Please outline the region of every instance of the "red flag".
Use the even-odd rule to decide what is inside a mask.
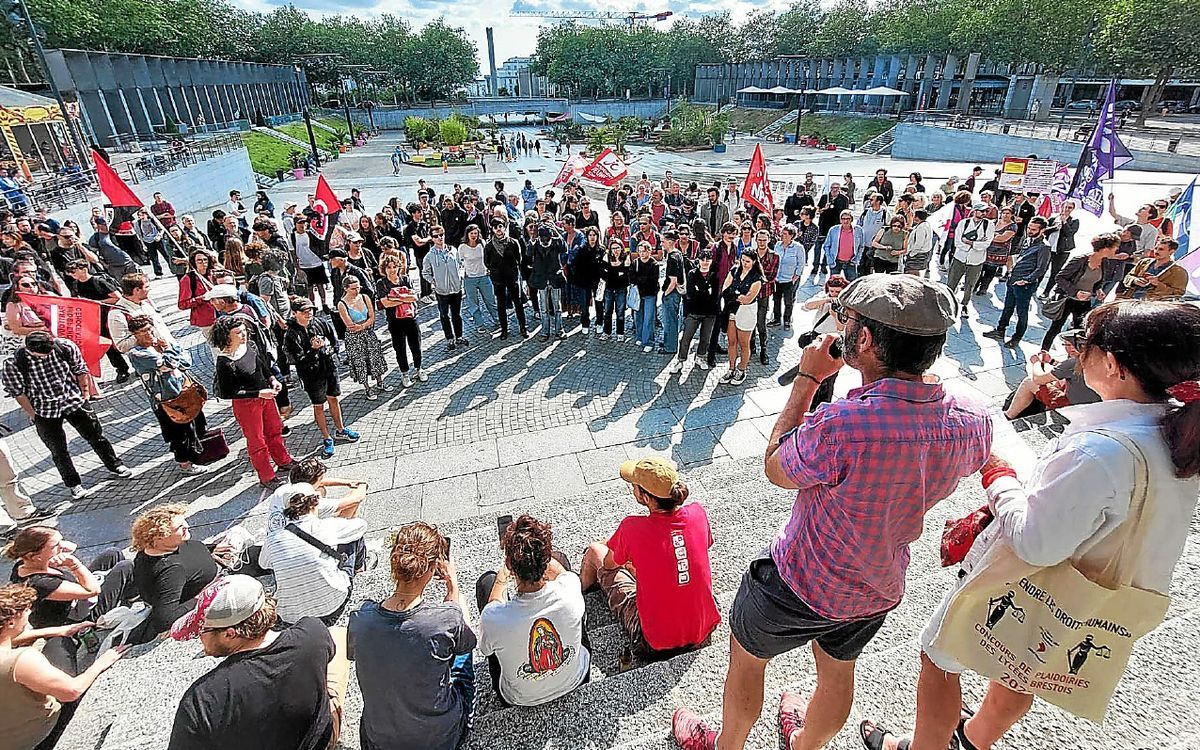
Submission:
[[[103,308],[98,301],[79,298],[20,293],[21,299],[32,308],[37,315],[46,322],[51,333],[58,337],[69,339],[79,347],[84,361],[93,376],[100,377],[100,360],[111,344],[100,340],[100,317]]]
[[[586,159],[578,155],[575,155],[565,160],[561,169],[551,186],[554,187],[559,187],[566,184],[574,177],[582,173]]]
[[[615,185],[628,174],[628,168],[616,154],[609,148],[605,148],[593,162],[583,169],[581,176],[586,179],[597,182],[609,187]]]
[[[144,204],[116,173],[111,166],[100,157],[98,153],[93,150],[92,157],[99,184],[100,190],[112,206],[119,207],[141,208]]]
[[[319,175],[314,197],[313,208],[319,212],[328,215],[340,210],[340,201],[326,180],[325,175]]]
[[[770,185],[766,171],[765,160],[761,150],[761,144],[757,144],[750,164],[748,173],[743,188],[742,196],[743,200],[756,207],[761,211],[769,213],[773,210],[773,198]]]

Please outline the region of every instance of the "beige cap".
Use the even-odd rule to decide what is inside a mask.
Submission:
[[[923,336],[942,335],[954,325],[958,317],[958,304],[949,288],[943,284],[908,274],[872,274],[857,279],[848,285],[837,300],[841,306],[900,332]]]
[[[657,456],[648,456],[643,458],[624,462],[620,468],[620,476],[626,481],[639,486],[651,495],[660,498],[669,498],[673,487],[680,478],[675,463],[668,459]]]

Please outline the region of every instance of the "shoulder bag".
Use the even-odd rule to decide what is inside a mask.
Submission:
[[[1107,430],[1093,431],[1121,443],[1135,460],[1135,480],[1128,518],[1113,534],[1124,540],[1119,551],[1102,570],[1085,573],[1070,559],[1049,567],[1036,567],[1021,561],[1007,542],[998,539],[966,577],[951,599],[933,642],[933,648],[949,654],[962,665],[1017,692],[1031,693],[1077,716],[1101,723],[1137,640],[1162,623],[1170,601],[1167,595],[1130,585],[1144,542],[1146,505],[1151,504],[1148,463],[1141,449],[1127,435]]]
[[[339,566],[345,564],[349,557],[346,553],[339,551],[298,527],[294,522],[290,522],[283,528],[293,534],[322,553],[332,558],[337,562]]]

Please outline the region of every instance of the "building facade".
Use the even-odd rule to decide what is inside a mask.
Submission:
[[[308,103],[308,88],[303,70],[289,65],[273,65],[212,59],[182,58],[75,50],[47,50],[49,72],[67,102],[78,102],[85,131],[95,144],[109,146],[159,132],[174,122],[192,130],[210,127],[226,127],[238,121],[301,112]]]
[[[1087,74],[1048,74],[1033,64],[996,63],[985,60],[981,53],[930,55],[878,55],[854,58],[784,58],[752,63],[699,65],[696,70],[694,99],[701,102],[738,101],[742,104],[795,108],[795,98],[761,95],[739,96],[737,91],[748,87],[817,90],[839,87],[852,90],[885,87],[901,90],[906,95],[897,97],[850,95],[822,95],[803,104],[819,109],[893,113],[914,110],[935,110],[1026,119],[1047,119],[1052,107],[1060,107],[1070,101],[1101,99],[1107,80]],[[1200,102],[1200,80],[1172,80],[1163,94],[1163,100]],[[1122,79],[1118,98],[1139,98],[1150,80]]]
[[[509,96],[545,96],[551,92],[547,79],[543,76],[535,75],[531,68],[533,60],[532,56],[516,56],[508,59],[496,70],[497,94],[501,92]]]

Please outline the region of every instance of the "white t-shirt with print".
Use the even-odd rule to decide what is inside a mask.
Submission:
[[[502,667],[500,690],[504,699],[514,705],[530,706],[542,704],[562,696],[579,686],[590,670],[590,655],[582,643],[585,606],[578,575],[565,571],[537,592],[519,593],[510,601],[488,604],[481,613],[481,629],[478,648],[483,656],[495,654]]]

